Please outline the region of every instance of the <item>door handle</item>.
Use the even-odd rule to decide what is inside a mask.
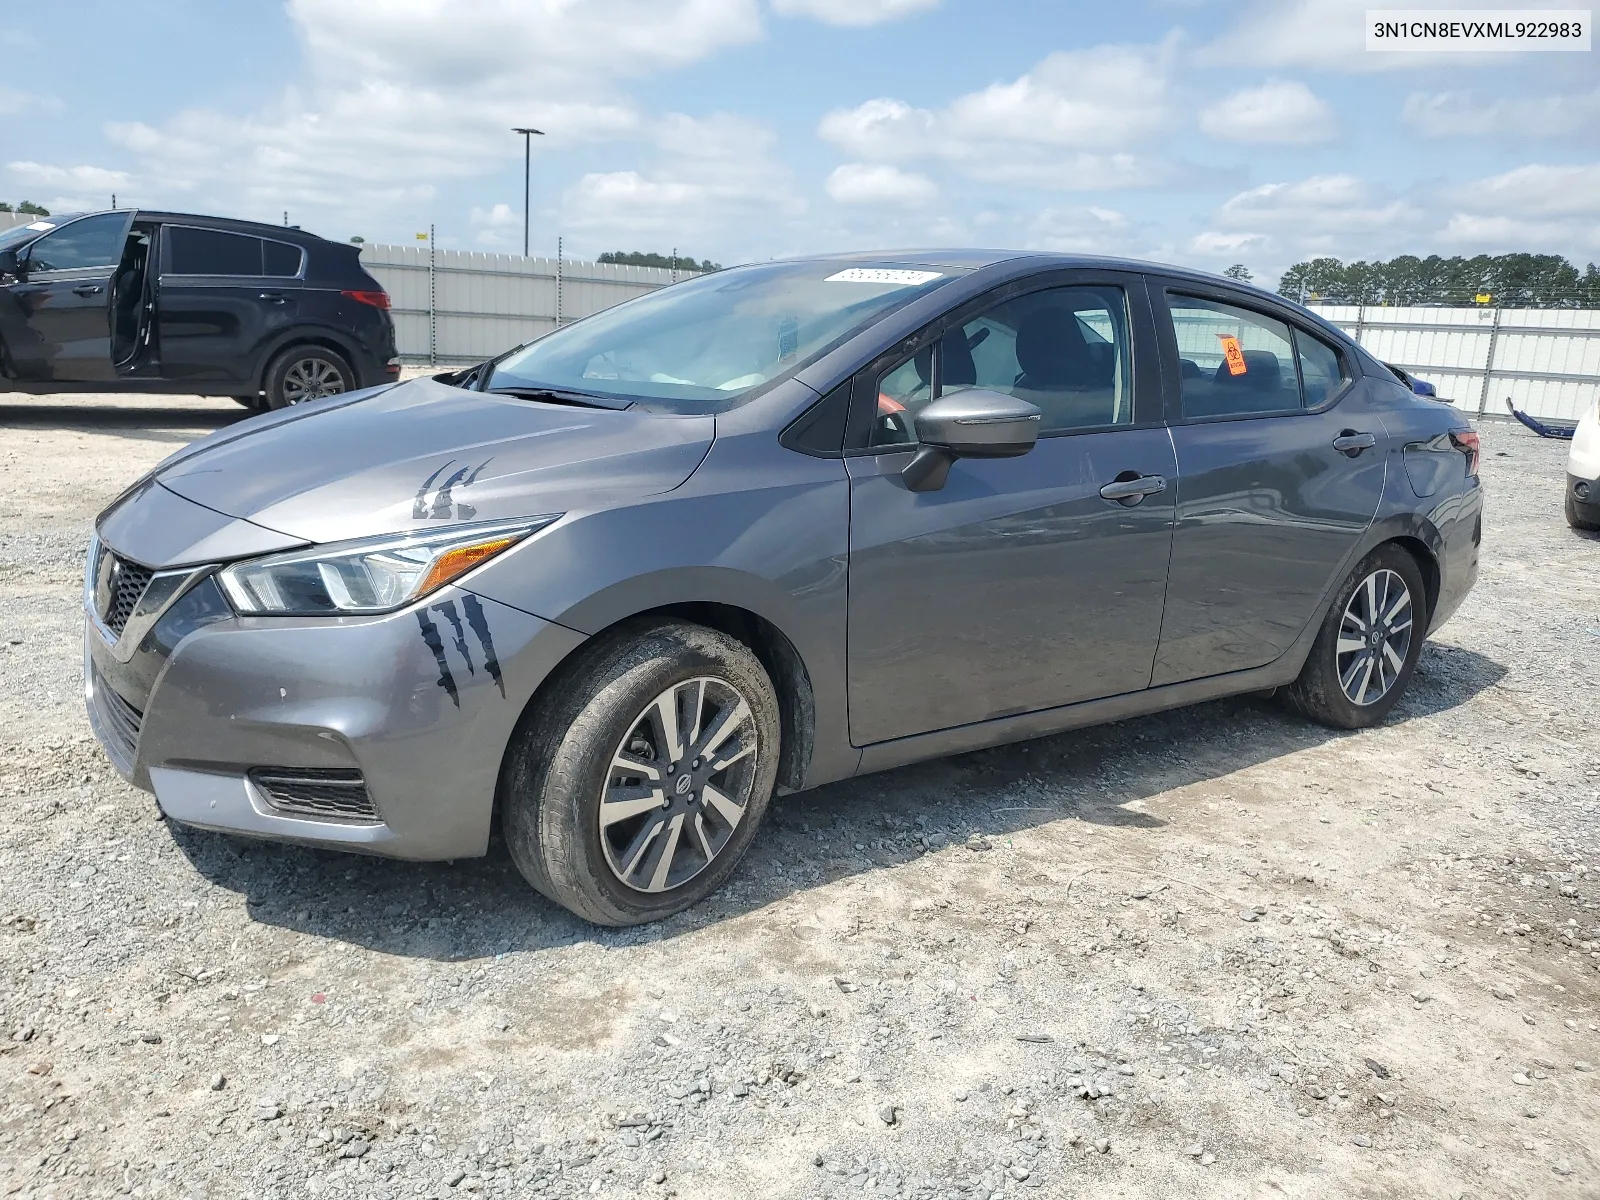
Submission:
[[[86,297],[101,293],[104,289],[102,285],[83,284],[72,289],[75,295]]]
[[[1365,449],[1374,447],[1376,443],[1375,435],[1367,432],[1363,432],[1347,429],[1332,441],[1333,448],[1352,458],[1356,457]]]
[[[1140,503],[1145,496],[1162,492],[1166,487],[1166,479],[1158,475],[1145,475],[1118,479],[1101,487],[1099,494],[1105,499],[1119,502],[1129,506]]]
[[[263,292],[258,297],[259,299],[273,303],[280,304],[284,303],[286,299],[285,295],[281,292]]]

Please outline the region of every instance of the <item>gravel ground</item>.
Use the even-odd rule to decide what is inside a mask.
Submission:
[[[0,1195],[69,1197],[755,1196],[1600,1196],[1595,1073],[1600,961],[1599,759],[1600,541],[1570,533],[1559,514],[1565,448],[1497,423],[1485,429],[1486,555],[1478,589],[1425,652],[1410,694],[1383,728],[1340,736],[1244,698],[900,770],[783,800],[733,885],[700,909],[648,929],[600,932],[558,911],[523,886],[501,847],[480,861],[420,866],[245,842],[176,828],[114,774],[92,740],[80,704],[79,560],[93,514],[148,465],[180,443],[239,414],[224,401],[43,398],[0,408],[0,806]]]

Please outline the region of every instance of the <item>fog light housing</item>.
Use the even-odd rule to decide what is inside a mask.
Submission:
[[[1580,481],[1574,484],[1574,494],[1580,500],[1586,501],[1589,497],[1591,491],[1591,487],[1589,483],[1584,481]]]

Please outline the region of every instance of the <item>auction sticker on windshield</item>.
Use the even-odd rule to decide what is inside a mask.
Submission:
[[[906,285],[911,286],[921,285],[941,277],[941,272],[900,269],[870,268],[848,268],[827,277],[824,282],[845,282]]]

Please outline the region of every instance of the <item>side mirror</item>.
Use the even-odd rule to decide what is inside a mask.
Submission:
[[[901,473],[909,491],[932,491],[943,487],[953,460],[961,457],[984,458],[1014,457],[1028,453],[1037,442],[1042,416],[1038,407],[1013,396],[985,389],[968,389],[933,401],[916,414],[915,429],[920,444],[917,454]]]
[[[0,251],[0,275],[10,275],[15,277],[19,275],[19,267],[16,249],[8,248]]]

